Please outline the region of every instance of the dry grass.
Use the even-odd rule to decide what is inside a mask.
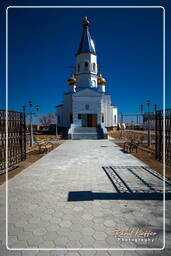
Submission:
[[[147,140],[147,134],[144,134],[136,132],[124,130],[125,131],[112,130],[107,133],[112,137],[112,138],[126,140],[133,139],[143,141],[143,140]],[[152,140],[155,140],[155,135],[151,135]]]

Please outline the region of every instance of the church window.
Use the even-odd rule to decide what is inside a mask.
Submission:
[[[89,104],[86,104],[85,107],[86,110],[90,109],[89,108]]]
[[[114,115],[114,122],[116,125],[116,115]]]
[[[96,67],[95,63],[91,64],[93,65],[92,68],[93,72],[95,72],[96,68]]]
[[[78,119],[81,119],[81,114],[78,114]]]
[[[88,71],[89,65],[89,63],[87,62],[85,62],[85,71]]]
[[[104,113],[102,111],[102,123],[104,123]]]
[[[80,67],[79,63],[77,68],[78,72],[80,72]]]

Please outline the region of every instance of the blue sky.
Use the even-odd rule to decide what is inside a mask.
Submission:
[[[95,8],[39,9],[28,8],[30,9],[9,9],[9,109],[14,110],[20,110],[22,105],[32,100],[34,104],[40,104],[40,114],[54,111],[54,106],[62,102],[62,94],[68,90],[67,84],[67,80],[71,73],[70,66],[75,64],[75,54],[78,48],[82,32],[82,21],[85,15],[91,21],[90,30],[91,35],[95,42],[98,59],[98,63],[102,66],[101,72],[107,81],[106,85],[106,89],[112,96],[112,103],[119,106],[119,112],[128,113],[135,113],[139,112],[138,106],[145,103],[148,98],[154,103],[158,104],[160,109],[162,108],[162,92],[163,88],[162,59],[163,36],[162,19],[163,12],[162,9],[129,9]],[[121,1],[86,1],[86,5],[129,5],[161,5],[166,7],[166,47],[166,52],[167,56],[166,63],[166,107],[171,107],[171,94],[170,75],[168,71],[170,66],[170,49],[168,49],[170,38],[168,25],[170,21],[168,1],[157,1],[153,0],[149,1]],[[5,65],[5,7],[9,5],[29,5],[70,5],[83,5],[84,3],[79,1],[5,1],[1,7],[1,34],[4,39],[1,43],[1,51],[3,55],[1,62],[1,71],[3,94],[0,108],[4,108],[5,100]]]

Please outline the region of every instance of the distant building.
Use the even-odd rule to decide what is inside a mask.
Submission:
[[[143,116],[143,127],[146,131],[148,128],[148,117],[149,119],[150,129],[154,130],[155,128],[155,115],[156,114],[152,113],[147,114],[149,113],[144,113]]]
[[[107,138],[107,132],[106,127],[112,127],[117,126],[117,106],[111,104],[111,95],[105,91],[106,81],[104,77],[100,74],[97,62],[97,56],[94,43],[90,35],[89,28],[89,22],[86,17],[83,22],[83,32],[80,44],[78,50],[76,54],[76,63],[74,73],[68,80],[69,91],[64,94],[63,104],[57,106],[58,112],[58,126],[63,127],[69,127],[69,136],[71,139],[78,138],[88,138],[88,134],[90,134],[90,138],[92,138],[91,133],[93,130],[94,137],[101,138]],[[97,135],[101,134],[101,136]]]

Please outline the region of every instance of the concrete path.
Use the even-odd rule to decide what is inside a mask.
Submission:
[[[48,154],[26,169],[16,177],[9,181],[9,196],[8,221],[9,225],[8,240],[8,247],[13,248],[118,248],[159,248],[163,247],[163,224],[162,179],[160,175],[140,161],[131,155],[123,152],[122,149],[112,142],[107,140],[76,140],[74,141],[66,141],[60,146]],[[162,255],[160,251],[152,252],[155,254],[141,254],[141,251],[137,254],[121,251],[107,252],[88,251],[70,252],[46,252],[31,251],[21,252],[15,251],[16,254],[11,254],[3,249],[3,255],[86,255]],[[1,226],[4,231],[5,205],[4,191],[5,185],[0,186],[1,218]],[[155,233],[149,237],[142,238],[138,232],[135,236],[135,231],[149,231]],[[121,230],[127,232],[132,230],[132,235],[128,234],[123,240],[115,230]],[[167,200],[170,195],[171,189],[171,183],[167,180],[166,186]],[[167,235],[166,240],[170,239],[169,230],[170,226],[168,216],[166,217],[167,230],[166,228]],[[4,247],[5,241],[4,235],[1,233],[0,238],[2,248]],[[167,203],[167,209],[171,210],[171,206]]]

